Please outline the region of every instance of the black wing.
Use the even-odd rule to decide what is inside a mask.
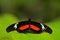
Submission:
[[[43,31],[50,33],[51,35],[52,32],[52,30],[53,29],[49,28],[49,26],[45,25],[44,26],[46,29]]]
[[[15,30],[14,25],[16,24],[13,24],[9,26],[6,30],[8,32]]]

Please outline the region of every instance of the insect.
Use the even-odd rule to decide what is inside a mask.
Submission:
[[[19,32],[20,33],[28,33],[26,32],[38,33],[46,32],[51,34],[52,33],[52,29],[47,26],[47,25],[33,21],[32,22],[30,18],[28,21],[24,21],[13,24],[9,26],[6,30],[8,32],[14,31],[15,30]]]

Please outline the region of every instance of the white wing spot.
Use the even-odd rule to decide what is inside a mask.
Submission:
[[[40,25],[42,25],[42,29],[45,30],[45,28],[43,24]]]
[[[15,30],[17,28],[17,24],[18,24],[17,22],[14,26]]]

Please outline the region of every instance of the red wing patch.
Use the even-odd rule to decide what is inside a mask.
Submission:
[[[22,26],[18,29],[23,30],[24,30],[30,27],[28,26],[30,25],[26,25]]]
[[[39,31],[41,29],[39,28],[38,27],[34,25],[30,25],[30,29],[31,28],[36,31]]]

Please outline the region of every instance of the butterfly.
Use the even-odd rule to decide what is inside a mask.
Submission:
[[[9,32],[16,30],[17,31],[20,33],[28,33],[26,32],[38,33],[46,32],[51,34],[52,33],[52,29],[47,26],[47,25],[33,21],[32,22],[30,18],[28,21],[24,21],[13,24],[7,27],[6,31]]]

